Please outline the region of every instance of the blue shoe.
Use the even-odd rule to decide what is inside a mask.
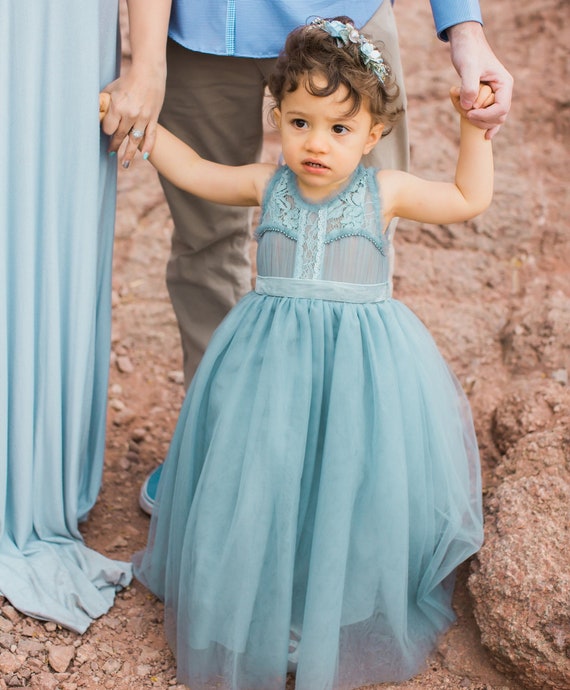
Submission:
[[[141,509],[151,516],[155,505],[158,486],[162,469],[162,463],[150,474],[146,478],[141,488],[139,496],[139,504]]]
[[[301,639],[301,634],[300,630],[292,626],[290,630],[288,654],[288,658],[287,671],[290,673],[295,674],[297,669],[299,653],[299,646]]]

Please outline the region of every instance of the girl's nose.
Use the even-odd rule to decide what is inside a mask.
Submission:
[[[307,138],[306,142],[306,146],[307,150],[317,153],[322,153],[326,151],[328,147],[327,139],[325,133],[321,132],[317,130],[312,130]]]

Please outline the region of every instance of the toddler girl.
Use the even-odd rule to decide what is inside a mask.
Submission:
[[[233,168],[206,161],[161,127],[150,160],[160,173],[184,190],[218,203],[260,206],[256,289],[243,298],[216,331],[186,397],[161,478],[146,551],[135,557],[137,577],[165,602],[166,633],[177,657],[179,679],[193,689],[283,690],[288,670],[296,673],[296,690],[324,690],[406,679],[418,671],[439,636],[454,619],[451,603],[454,569],[480,547],[482,534],[478,451],[467,401],[425,327],[403,304],[391,298],[388,225],[395,216],[438,225],[463,221],[485,210],[492,197],[492,151],[483,131],[469,124],[453,90],[452,102],[461,115],[461,142],[455,182],[432,182],[398,171],[365,169],[360,162],[391,124],[396,88],[383,55],[345,19],[317,20],[291,33],[270,82],[275,122],[281,134],[284,165],[257,164]],[[482,86],[477,106],[492,103],[491,89]]]

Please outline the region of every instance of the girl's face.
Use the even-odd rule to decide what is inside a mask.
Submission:
[[[373,124],[370,112],[364,103],[356,114],[349,116],[345,113],[352,107],[349,101],[343,100],[347,94],[346,87],[341,87],[328,97],[321,97],[310,94],[302,81],[294,92],[285,94],[280,105],[274,112],[276,122],[281,134],[284,161],[296,175],[301,194],[308,200],[319,201],[334,193],[346,183],[364,155],[372,149],[381,137],[383,124]]]

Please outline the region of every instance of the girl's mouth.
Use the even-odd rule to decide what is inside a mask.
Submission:
[[[324,170],[328,169],[327,166],[326,166],[318,161],[309,160],[305,160],[304,162],[303,160],[303,166],[314,170]]]

